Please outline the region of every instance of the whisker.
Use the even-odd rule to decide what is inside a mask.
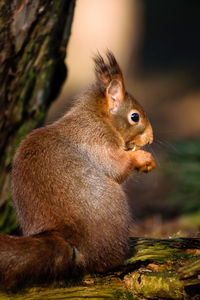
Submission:
[[[160,146],[160,147],[165,149],[169,151],[169,150],[172,151],[172,150],[174,151],[172,152],[179,153],[178,149],[175,147],[173,143],[166,140],[164,140],[159,138],[155,138],[154,140],[154,144]]]
[[[154,150],[152,146],[149,146],[150,150],[155,158],[157,163],[160,168],[161,166],[158,156]]]
[[[172,150],[177,153],[179,153],[178,149],[174,146],[174,144],[166,140],[160,140],[160,143],[167,146],[168,148],[168,149]]]

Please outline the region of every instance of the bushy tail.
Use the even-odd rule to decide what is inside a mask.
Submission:
[[[0,234],[0,288],[3,290],[15,290],[23,287],[29,283],[37,283],[44,282],[60,278],[64,275],[70,274],[74,266],[75,260],[75,253],[74,249],[70,244],[66,242],[62,234],[56,231],[50,231],[28,237],[17,237]]]

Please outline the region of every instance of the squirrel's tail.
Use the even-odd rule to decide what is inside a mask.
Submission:
[[[59,231],[48,231],[50,232],[45,232],[35,235],[27,237],[18,237],[0,234],[0,289],[7,290],[15,290],[21,288],[26,284],[30,283],[38,283],[50,280],[58,279],[64,275],[70,274],[74,268],[76,252],[74,248],[69,243],[65,241],[64,236]]]

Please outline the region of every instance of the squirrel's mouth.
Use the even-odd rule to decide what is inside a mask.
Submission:
[[[134,151],[139,150],[139,147],[135,144],[134,143],[130,146],[132,147],[128,147],[123,150],[127,151]]]

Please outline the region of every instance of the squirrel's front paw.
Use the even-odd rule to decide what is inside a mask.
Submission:
[[[138,150],[134,152],[133,151],[134,156],[133,158],[133,162],[135,166],[135,168],[139,173],[146,172],[146,173],[151,171],[156,165],[155,160],[151,153],[142,150]]]

